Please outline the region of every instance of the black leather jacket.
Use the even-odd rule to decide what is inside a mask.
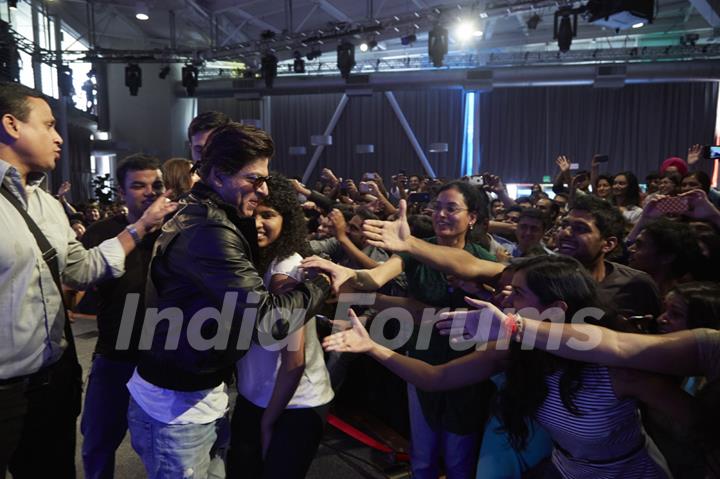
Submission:
[[[262,279],[256,270],[252,260],[257,254],[257,236],[254,218],[240,218],[235,208],[227,204],[210,188],[198,182],[177,213],[163,226],[161,235],[156,241],[147,284],[146,303],[147,308],[143,336],[155,326],[152,342],[141,336],[138,373],[152,384],[172,390],[189,391],[213,388],[229,377],[237,360],[243,356],[249,345],[249,339],[266,341],[284,337],[290,329],[302,326],[327,297],[330,287],[326,278],[320,276],[300,284],[291,292],[281,295],[270,294],[264,287]],[[287,312],[280,317],[268,313],[281,310],[295,312],[300,320],[290,323]],[[155,316],[151,308],[158,308]]]

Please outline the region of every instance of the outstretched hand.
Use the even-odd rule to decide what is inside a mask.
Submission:
[[[366,329],[352,309],[349,309],[349,318],[352,325],[352,328],[345,331],[333,334],[324,338],[322,345],[326,351],[365,353],[371,350],[375,343],[370,337]]]
[[[365,220],[363,224],[363,232],[370,245],[395,252],[403,252],[409,249],[408,242],[412,237],[407,219],[407,202],[401,199],[398,210],[398,218],[394,221],[370,220]]]
[[[435,326],[441,335],[450,336],[450,342],[470,341],[480,343],[495,341],[508,337],[512,320],[493,304],[488,302],[466,297],[465,302],[476,309],[468,311],[459,311],[442,313],[439,320]]]
[[[306,270],[318,270],[329,275],[333,291],[337,294],[339,291],[341,286],[349,280],[355,277],[355,271],[332,262],[317,256],[311,256],[303,260],[301,264],[302,268]]]

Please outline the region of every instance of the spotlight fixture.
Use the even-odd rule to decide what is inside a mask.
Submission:
[[[302,56],[299,51],[295,51],[294,53],[294,57],[295,59],[293,63],[293,69],[294,73],[300,74],[305,73],[305,62],[302,58]]]
[[[365,52],[370,51],[377,47],[377,43],[378,42],[373,39],[368,41],[361,43],[360,48],[361,52]]]
[[[553,39],[557,39],[560,52],[564,53],[570,50],[572,39],[577,33],[577,17],[579,12],[570,8],[562,8],[555,13],[554,22],[554,34]],[[570,18],[571,14],[573,17],[572,23]]]
[[[428,35],[428,54],[432,61],[435,67],[439,67],[443,66],[443,60],[448,51],[448,30],[439,25],[435,25]]]
[[[417,41],[417,37],[415,34],[411,34],[406,36],[401,37],[401,43],[404,47],[405,46],[412,44],[416,41]]]
[[[75,94],[75,90],[73,84],[73,76],[72,71],[68,65],[62,65],[59,69],[59,85],[60,95],[64,97],[71,97]]]
[[[526,23],[529,30],[533,30],[537,29],[538,24],[541,22],[541,17],[537,14],[533,14],[527,21]]]
[[[308,61],[311,61],[321,56],[322,56],[322,52],[319,50],[312,50],[311,52],[307,53],[306,57]]]
[[[466,21],[461,21],[457,26],[455,30],[455,37],[459,42],[464,43],[469,42],[473,37],[476,30],[475,26],[472,22]]]
[[[680,44],[684,46],[695,46],[700,37],[699,34],[695,33],[688,33],[680,37]]]
[[[342,77],[347,80],[349,78],[351,70],[355,67],[355,46],[350,42],[344,39],[341,44],[337,48],[337,65]]]
[[[139,88],[142,86],[142,72],[140,66],[134,63],[130,63],[125,68],[125,86],[129,88],[131,96],[137,96]]]
[[[171,70],[169,65],[166,65],[162,67],[161,68],[158,75],[159,80],[160,79],[167,79],[165,78],[169,75],[170,71]]]
[[[10,9],[15,10],[17,9],[17,0],[8,0],[7,4]]]
[[[194,96],[199,83],[198,78],[199,73],[197,68],[191,64],[186,64],[182,69],[182,86],[186,89],[188,96]]]
[[[277,70],[278,60],[276,56],[272,54],[268,53],[262,57],[261,61],[261,65],[262,77],[264,78],[265,84],[267,88],[273,88],[274,81],[277,76]]]
[[[149,20],[149,13],[147,4],[144,2],[137,2],[136,5],[136,12],[135,16],[137,20],[145,21]]]

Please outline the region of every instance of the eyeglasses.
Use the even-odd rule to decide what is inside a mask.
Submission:
[[[463,208],[453,204],[448,205],[444,206],[436,202],[432,202],[429,206],[432,211],[437,214],[444,212],[449,215],[454,215],[462,211],[468,211],[468,208]]]
[[[241,175],[241,177],[249,181],[252,185],[254,189],[258,189],[272,177],[270,176],[261,176],[253,174],[249,174],[247,175]]]

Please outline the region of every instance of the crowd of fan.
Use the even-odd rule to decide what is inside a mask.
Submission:
[[[551,192],[534,183],[528,196],[511,198],[501,177],[489,173],[446,181],[400,171],[386,182],[378,173],[366,172],[356,179],[342,178],[326,167],[312,186],[274,172],[267,182],[270,192],[256,212],[258,230],[265,234],[266,209],[283,218],[286,229],[301,216],[306,226],[299,237],[283,230],[270,254],[261,255],[258,271],[264,275],[292,251],[302,256],[319,255],[339,266],[357,270],[355,288],[379,291],[371,307],[354,308],[364,325],[372,324],[373,316],[387,307],[400,306],[419,314],[424,306],[457,308],[465,305],[465,295],[488,300],[499,306],[512,306],[513,273],[534,267],[520,258],[569,256],[582,266],[597,289],[598,304],[608,305],[620,315],[604,325],[617,330],[648,334],[662,334],[701,327],[716,329],[720,326],[720,212],[717,207],[720,194],[704,171],[688,169],[699,161],[700,147],[691,147],[687,159],[668,158],[657,173],[647,175],[644,192],[635,174],[627,170],[613,175],[601,173],[603,157],[593,156],[590,170],[572,170],[569,158],[560,155],[557,160],[558,171]],[[556,459],[553,467],[548,462],[551,451],[569,458],[589,452],[567,445],[568,437],[558,437],[547,417],[540,423],[550,431],[550,436],[535,421],[540,407],[516,406],[530,413],[523,433],[492,416],[494,396],[512,393],[544,398],[549,392],[531,391],[518,386],[517,372],[510,370],[504,375],[486,376],[472,385],[445,392],[430,392],[408,387],[414,477],[438,477],[442,455],[448,477],[519,477],[523,474],[545,474],[532,477],[590,477],[588,470]],[[671,471],[675,478],[706,477],[713,466],[697,446],[702,428],[682,430],[667,419],[676,404],[660,398],[668,389],[655,388],[652,380],[628,373],[623,380],[610,373],[615,394],[629,381],[648,388],[652,394],[626,394],[642,401],[643,423],[651,438],[646,464],[622,473],[647,469],[640,477],[663,477]],[[109,206],[87,205],[76,210],[65,199],[69,186],[64,184],[58,195],[79,238],[97,220],[128,212],[121,203]],[[164,184],[181,203],[197,180],[192,161],[174,157],[162,166]],[[404,345],[398,350],[436,366],[469,354],[452,350],[434,331],[427,351]],[[344,382],[349,355],[330,351],[324,357],[334,391]],[[383,225],[407,225],[411,236],[446,249],[423,251],[409,246],[410,236],[383,236]],[[717,394],[702,378],[687,378],[669,387],[701,398],[704,390]],[[582,467],[607,472],[638,450],[617,453]],[[594,370],[575,373],[574,379],[588,388],[598,388],[608,380]],[[598,431],[583,447],[594,448],[619,438],[594,424]],[[618,393],[607,407],[602,420],[613,421],[622,397]],[[333,271],[333,266],[311,258],[304,266]],[[471,256],[454,258],[447,248],[466,250]],[[361,270],[367,273],[371,287],[359,280]],[[321,338],[332,323],[317,325]],[[579,399],[580,408],[597,406]],[[546,360],[546,368],[564,368]],[[552,269],[553,259],[541,266]],[[633,412],[625,421],[634,422]]]

